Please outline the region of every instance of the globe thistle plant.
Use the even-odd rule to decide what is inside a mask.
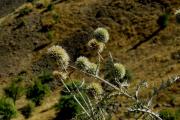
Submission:
[[[114,72],[117,79],[123,79],[124,78],[126,74],[126,70],[124,66],[125,65],[123,65],[119,63],[115,63],[114,66]]]
[[[89,59],[83,56],[82,56],[78,58],[77,59],[75,63],[78,68],[87,72],[88,73],[95,75],[99,74],[98,73],[97,65],[94,63],[92,63],[88,60]]]
[[[91,50],[95,50],[99,53],[103,52],[105,45],[104,43],[100,42],[95,39],[93,39],[88,42],[88,46]]]
[[[96,40],[100,42],[107,43],[109,39],[109,34],[107,30],[108,29],[103,28],[99,27],[101,28],[97,28],[94,32],[94,36]]]
[[[105,71],[105,79],[106,79],[112,83],[116,83],[115,84],[118,82],[122,83],[123,81],[124,83],[124,78],[126,74],[126,70],[124,66],[125,65],[123,65],[120,63],[115,63],[111,65],[111,63],[110,65],[108,61],[108,65],[105,67],[107,67]]]
[[[90,63],[90,65],[88,69],[87,70],[88,73],[95,75],[97,75],[99,71],[97,68],[97,64],[93,63]]]
[[[70,58],[69,57],[69,56],[65,50],[60,46],[55,45],[53,46],[52,47],[48,49],[48,53],[51,57],[55,59],[57,63],[61,65],[61,67],[67,67],[69,63]]]
[[[175,13],[176,17],[176,22],[180,24],[180,9],[178,11],[177,9]]]
[[[78,58],[77,59],[75,63],[78,68],[82,70],[86,70],[84,71],[88,70],[89,66],[90,68],[90,61],[88,60],[89,59],[83,56],[81,56]]]
[[[89,92],[90,90],[91,95],[95,96],[96,95],[102,95],[103,94],[103,90],[101,85],[98,83],[92,82],[94,83],[91,83],[87,88]]]

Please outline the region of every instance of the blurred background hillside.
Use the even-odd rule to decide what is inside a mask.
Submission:
[[[47,49],[53,45],[60,45],[67,50],[73,63],[76,58],[82,55],[88,56],[91,60],[95,60],[91,52],[85,49],[85,45],[91,38],[94,30],[99,27],[104,27],[108,29],[111,38],[107,44],[107,48],[101,55],[106,59],[108,56],[108,52],[111,51],[114,58],[118,61],[125,65],[128,69],[132,71],[134,81],[143,80],[147,80],[150,84],[150,88],[154,85],[159,85],[160,82],[176,75],[180,75],[180,25],[176,23],[174,12],[180,7],[180,0],[51,0],[34,0],[37,2],[25,2],[25,0],[0,0],[0,88],[4,88],[13,78],[22,73],[28,76],[40,74],[45,69],[51,69],[43,59],[43,56]],[[158,107],[163,107],[180,108],[180,84],[178,83],[160,96],[157,100],[162,101],[162,105],[158,105]],[[47,101],[52,101],[49,106],[45,105],[39,108],[36,112],[36,116],[31,118],[33,120],[37,120],[41,119],[46,120],[52,118],[55,112],[51,109],[48,112],[47,108],[57,102],[57,99],[48,97]],[[166,22],[164,27],[159,21],[162,16],[169,17]],[[172,97],[175,102],[174,106],[169,104]],[[18,101],[17,106],[21,108],[21,102]],[[54,94],[58,94],[57,90]],[[19,120],[24,118],[18,118]]]

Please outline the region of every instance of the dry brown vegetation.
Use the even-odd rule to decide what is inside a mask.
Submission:
[[[180,26],[175,21],[174,11],[180,7],[180,0],[101,0],[61,0],[54,4],[53,10],[48,11],[45,7],[39,8],[37,4],[32,4],[33,7],[31,12],[22,16],[18,16],[21,9],[31,3],[26,4],[17,9],[13,14],[0,19],[0,88],[6,86],[10,79],[22,72],[27,73],[28,77],[34,74],[40,73],[42,69],[52,69],[47,66],[47,61],[44,61],[43,54],[47,48],[54,44],[62,45],[69,52],[72,62],[82,54],[88,57],[92,56],[91,51],[87,50],[85,45],[91,37],[93,30],[99,27],[107,27],[110,33],[110,40],[102,57],[106,58],[108,51],[112,52],[113,57],[121,62],[133,72],[133,80],[136,81],[145,79],[153,86],[157,86],[160,82],[172,76],[180,74]],[[174,108],[180,108],[180,84],[178,83],[162,93],[157,98],[158,104],[156,109],[169,107]],[[44,104],[36,110],[33,117],[29,120],[36,120],[40,119],[47,120],[53,118],[55,114],[55,111],[45,104]],[[158,31],[159,27],[157,23],[159,16],[167,12],[172,13],[167,27]],[[48,97],[46,101],[50,102],[50,106],[57,102],[58,96],[53,95]],[[146,41],[134,48],[133,48],[139,41]],[[21,105],[22,99],[17,101],[17,105]],[[18,119],[19,120],[23,119],[22,115]],[[77,72],[73,75],[76,76]]]

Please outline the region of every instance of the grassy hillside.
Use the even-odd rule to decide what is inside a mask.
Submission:
[[[1,0],[0,3],[0,17],[4,16],[12,12],[18,7],[23,4],[26,0]]]
[[[32,3],[26,3],[15,10],[13,14],[0,18],[0,82],[2,87],[6,86],[13,77],[21,73],[26,73],[28,77],[34,74],[36,75],[40,73],[45,69],[51,69],[44,60],[43,57],[44,52],[51,46],[55,44],[63,46],[70,55],[72,64],[75,59],[81,55],[85,55],[93,59],[91,51],[84,49],[86,44],[91,38],[93,31],[98,27],[106,27],[110,34],[110,40],[106,47],[108,48],[103,52],[102,56],[107,59],[108,51],[111,51],[114,58],[122,63],[133,72],[133,77],[134,81],[142,80],[146,80],[154,85],[158,85],[161,81],[180,74],[180,27],[175,21],[175,17],[174,12],[180,7],[180,0],[100,0],[55,0],[51,2],[52,6],[49,6],[49,0],[41,0],[40,4],[36,2]],[[54,117],[55,111],[50,106],[57,102],[58,96],[51,99],[51,97],[47,98],[47,101],[52,101],[50,105],[44,104],[34,112],[36,115],[29,119],[33,120],[37,120],[42,117],[46,120],[50,119]],[[175,107],[179,107],[179,93],[180,87],[179,83],[167,91],[168,95],[164,94],[162,95],[168,100],[173,96],[177,97]],[[168,13],[170,14],[167,27],[163,28],[159,26],[157,22],[160,16]],[[23,100],[17,101],[17,106],[20,107]],[[5,15],[0,12],[0,16]],[[13,8],[10,7],[6,11]],[[16,118],[19,120],[24,118]],[[5,8],[1,8],[2,9],[4,12]]]

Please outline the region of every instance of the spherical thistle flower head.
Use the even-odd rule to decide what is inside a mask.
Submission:
[[[59,79],[63,79],[63,80],[67,79],[67,74],[59,71],[53,71],[53,74],[54,78]]]
[[[92,83],[87,87],[88,89],[91,93],[96,93],[94,94],[99,95],[103,94],[103,90],[101,85],[98,83],[92,82],[94,83]]]
[[[87,72],[94,75],[97,75],[99,71],[99,69],[97,69],[97,64],[93,63],[90,63],[89,67],[87,68]]]
[[[123,79],[124,78],[126,74],[126,70],[124,66],[125,65],[123,65],[119,63],[115,63],[114,66],[114,74],[117,79]]]
[[[176,21],[179,25],[180,23],[180,9],[178,11],[177,9],[175,13],[176,17]]]
[[[81,56],[78,58],[77,59],[75,63],[78,68],[82,70],[88,70],[89,66],[90,66],[90,62],[89,62],[88,58],[84,57],[85,56]]]
[[[48,54],[52,57],[62,66],[62,63],[64,67],[67,67],[69,63],[70,58],[69,57],[69,56],[65,50],[60,46],[56,45],[52,46],[52,47],[48,49]]]
[[[94,32],[94,36],[96,40],[100,42],[107,43],[109,39],[109,34],[107,30],[108,29],[103,28],[99,27],[101,28],[97,28]]]
[[[88,46],[90,49],[91,50],[95,50],[99,53],[103,52],[104,48],[105,48],[105,44],[96,40],[97,39],[93,39],[88,42]]]

